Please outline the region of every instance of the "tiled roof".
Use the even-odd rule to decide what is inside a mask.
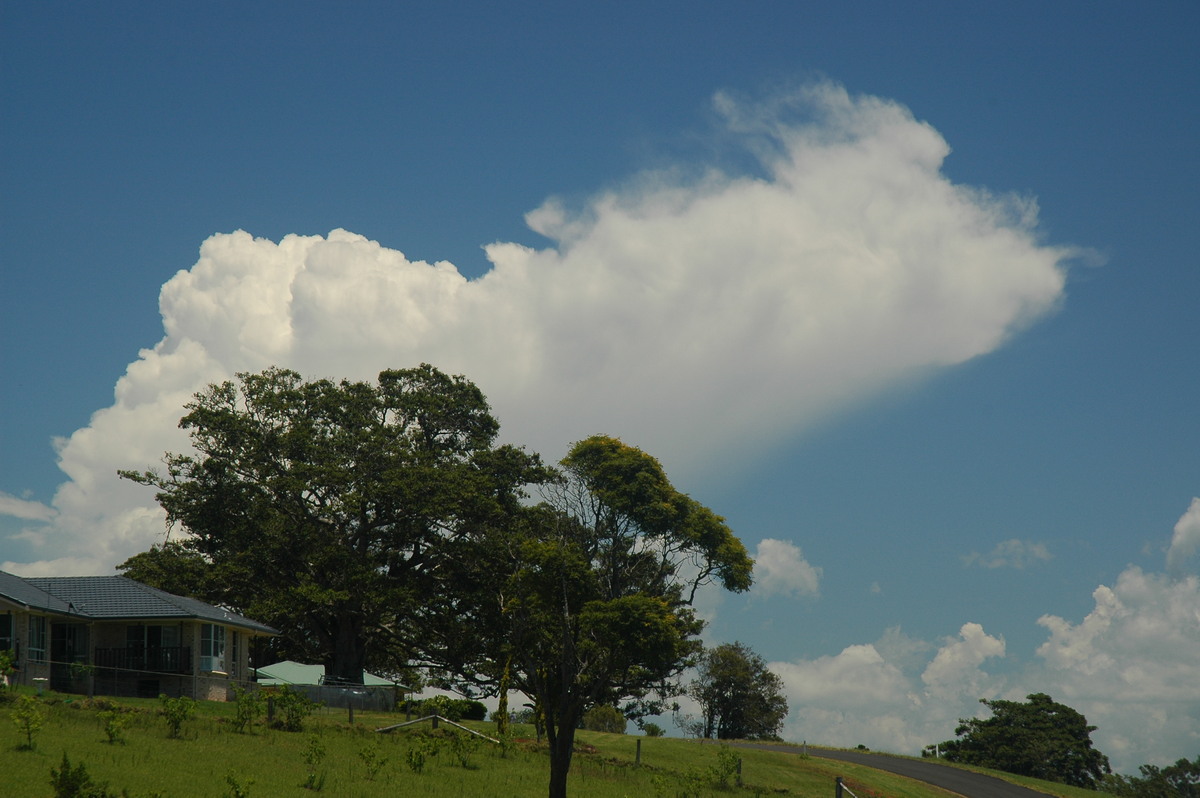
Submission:
[[[191,598],[175,595],[120,576],[50,577],[34,577],[20,578],[0,571],[0,593],[28,606],[75,614],[98,620],[116,620],[190,618],[235,626],[262,633],[275,634],[277,630],[228,610]],[[46,605],[45,598],[55,603]]]
[[[30,581],[0,570],[0,596],[25,607],[29,608],[46,610],[63,613],[70,612],[68,602],[54,596],[30,583]]]

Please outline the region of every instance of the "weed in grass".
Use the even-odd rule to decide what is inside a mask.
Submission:
[[[197,702],[189,697],[183,696],[171,698],[164,694],[160,694],[159,699],[162,706],[162,711],[167,721],[171,739],[180,737],[183,723],[194,716],[197,710]]]
[[[25,750],[34,750],[34,737],[44,724],[46,716],[46,711],[38,698],[32,695],[27,694],[21,696],[16,702],[14,709],[10,711],[10,716],[16,726],[26,738]]]

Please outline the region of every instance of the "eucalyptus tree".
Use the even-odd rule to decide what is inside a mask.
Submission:
[[[712,581],[733,592],[750,588],[753,561],[721,517],[673,487],[657,459],[612,437],[595,436],[575,444],[562,462],[558,478],[543,485],[541,503],[522,511],[515,525],[488,527],[480,537],[463,544],[458,584],[475,586],[448,596],[441,615],[451,621],[429,625],[442,633],[442,657],[459,682],[505,693],[511,689],[528,695],[546,732],[550,750],[550,798],[565,797],[576,729],[585,713],[594,706],[620,706],[627,718],[660,712],[665,701],[684,692],[678,679],[702,648],[697,636],[704,625],[692,608],[698,587]]]
[[[361,684],[365,665],[394,670],[420,649],[422,632],[418,627],[426,592],[443,588],[438,572],[453,539],[517,513],[525,485],[545,477],[537,458],[515,447],[495,445],[499,425],[480,389],[463,376],[450,376],[425,363],[417,368],[381,371],[377,383],[304,379],[294,371],[276,368],[213,385],[195,395],[179,425],[190,433],[193,452],[165,455],[165,471],[122,472],[122,476],[154,488],[170,522],[185,532],[171,547],[156,548],[125,563],[131,573],[155,573],[169,583],[174,565],[190,586],[202,581],[206,599],[238,610],[280,629],[294,655],[325,662],[327,676]]]

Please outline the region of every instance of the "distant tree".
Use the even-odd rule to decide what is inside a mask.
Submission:
[[[737,642],[719,645],[704,652],[699,662],[696,677],[689,686],[688,693],[701,706],[702,722],[702,737],[718,739],[777,739],[788,712],[787,700],[782,693],[782,680],[767,668],[765,661],[743,644]]]
[[[1097,727],[1088,725],[1084,716],[1068,706],[1055,702],[1045,693],[1027,695],[1028,702],[980,699],[993,715],[985,719],[961,719],[955,733],[958,738],[938,744],[942,757],[950,761],[975,765],[1094,790],[1110,770],[1108,758],[1093,747],[1090,735]]]
[[[1100,786],[1100,790],[1125,798],[1200,798],[1200,754],[1192,762],[1182,757],[1172,765],[1161,768],[1155,765],[1145,764],[1139,767],[1141,777],[1132,777],[1114,774],[1106,778]]]
[[[116,567],[124,576],[144,584],[179,595],[196,597],[210,593],[211,564],[202,554],[187,547],[180,540],[168,540],[160,545],[152,545],[150,549],[129,558]]]
[[[163,588],[227,606],[281,629],[294,658],[325,663],[327,676],[360,684],[367,664],[392,673],[401,669],[418,643],[416,621],[424,588],[434,589],[443,548],[458,535],[501,520],[518,509],[524,484],[542,478],[537,458],[511,446],[494,446],[498,426],[480,389],[463,377],[451,377],[426,364],[416,368],[381,372],[377,383],[319,380],[306,382],[294,371],[274,368],[209,387],[194,397],[179,425],[189,431],[194,453],[166,455],[164,473],[122,471],[122,476],[155,488],[170,521],[183,526],[187,536],[126,561],[125,573]]]
[[[547,734],[551,763],[549,796],[565,797],[576,730],[586,711],[598,705],[619,706],[626,717],[635,719],[661,711],[664,700],[683,691],[677,680],[701,648],[697,636],[703,625],[690,607],[699,585],[713,581],[734,592],[749,589],[753,561],[722,519],[672,486],[657,459],[612,437],[595,436],[575,444],[561,463],[561,478],[542,489],[544,502],[525,511],[520,526],[492,529],[454,560],[463,568],[454,583],[475,586],[474,592],[441,593],[430,604],[444,599],[440,622],[428,627],[443,635],[447,665],[460,681],[497,689],[500,683],[529,696]]]
[[[581,726],[584,730],[623,734],[627,726],[627,721],[624,715],[615,707],[604,705],[597,705],[588,710],[583,716]]]

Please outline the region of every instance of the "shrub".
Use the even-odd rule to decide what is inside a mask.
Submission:
[[[5,690],[9,685],[9,675],[15,671],[15,653],[10,649],[0,650],[0,691]]]
[[[582,722],[582,728],[587,730],[623,734],[626,728],[627,722],[621,712],[614,707],[605,705],[597,705],[589,710],[584,716]]]
[[[728,787],[731,779],[736,777],[737,782],[740,786],[740,778],[741,760],[735,751],[722,744],[719,751],[717,763],[709,768],[708,774],[710,782],[715,786],[723,789]]]
[[[366,748],[361,749],[358,753],[360,759],[366,767],[369,781],[374,781],[382,769],[387,763],[387,758],[382,756],[379,744],[377,740],[374,745]]]
[[[319,773],[319,768],[325,757],[327,752],[319,737],[315,733],[310,738],[304,757],[305,762],[308,767],[308,778],[303,786],[307,789],[319,791],[323,788],[325,779],[324,773]]]
[[[249,788],[253,781],[247,781],[244,785],[237,780],[236,776],[232,773],[228,773],[225,778],[226,782],[229,786],[229,790],[226,794],[226,798],[249,798]]]
[[[450,732],[448,736],[450,751],[462,768],[470,768],[470,758],[478,749],[480,742],[480,738],[466,732]]]
[[[41,728],[45,719],[45,711],[42,706],[42,702],[36,697],[28,694],[20,697],[17,701],[14,709],[10,712],[10,716],[17,727],[26,737],[25,749],[31,751],[34,747],[34,736]]]
[[[164,694],[160,694],[159,699],[162,706],[162,712],[168,724],[170,738],[178,738],[181,734],[181,729],[184,722],[194,716],[197,710],[197,702],[189,697],[183,696],[171,698]]]
[[[235,710],[234,727],[237,732],[243,733],[263,714],[265,703],[264,697],[259,690],[248,690],[236,685],[234,689],[235,703]]]
[[[271,694],[276,710],[283,717],[277,717],[272,724],[273,728],[294,732],[302,731],[304,720],[311,715],[317,705],[303,694],[285,686]]]
[[[646,736],[655,738],[664,736],[665,730],[657,724],[652,722],[643,723],[642,729],[645,735]]]
[[[51,767],[51,777],[50,782],[53,789],[55,798],[113,798],[112,794],[108,792],[106,784],[96,784],[88,773],[85,766],[81,762],[73,768],[65,751],[60,768]]]
[[[406,752],[406,763],[411,771],[418,774],[422,772],[429,756],[437,754],[437,744],[434,739],[424,735],[417,735],[412,738],[409,747]]]
[[[110,744],[125,743],[123,731],[130,721],[130,714],[116,710],[103,710],[97,714],[103,725],[107,740]]]

